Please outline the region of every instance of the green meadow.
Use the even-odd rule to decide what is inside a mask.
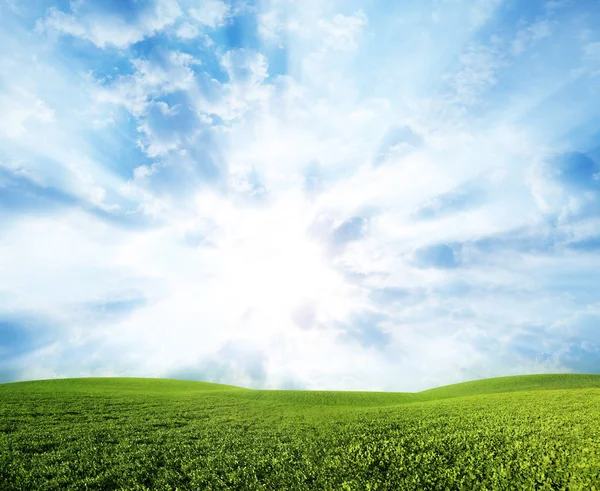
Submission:
[[[208,383],[158,379],[68,379],[0,384],[0,490],[64,490],[68,489],[195,490],[242,489],[295,490],[397,490],[507,490],[511,489],[600,490],[600,375],[537,375],[491,379],[459,384],[416,393],[397,393],[253,390]]]

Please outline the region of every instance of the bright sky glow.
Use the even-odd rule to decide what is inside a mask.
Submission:
[[[371,0],[241,1],[209,0],[0,0],[0,382],[35,378],[114,375],[189,378],[263,388],[414,390],[475,378],[528,373],[571,372],[600,373],[600,56],[600,0],[429,0],[420,2]]]

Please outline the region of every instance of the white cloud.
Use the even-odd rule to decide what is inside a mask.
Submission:
[[[64,308],[74,304],[102,299],[107,294],[132,289],[133,284],[125,269],[117,268],[112,256],[116,245],[130,234],[113,228],[80,212],[72,212],[56,216],[23,218],[19,223],[6,227],[3,231],[2,251],[0,265],[3,282],[0,296],[3,300],[2,308],[18,311],[48,313],[59,316],[69,311]],[[39,240],[43,240],[45,247],[39,247]],[[92,282],[87,280],[92,276],[97,279]],[[37,237],[38,241],[32,241],[31,237]],[[36,282],[30,281],[34,277],[38,278]],[[11,304],[5,304],[7,298]]]
[[[38,29],[70,35],[87,40],[102,48],[109,46],[114,46],[118,48],[126,48],[130,45],[138,42],[156,33],[173,24],[182,13],[176,0],[155,0],[150,8],[141,10],[138,18],[132,22],[128,22],[116,14],[106,14],[90,12],[79,15],[78,11],[73,14],[68,14],[53,7],[49,9],[45,18],[38,23]]]
[[[301,5],[289,0],[271,0],[264,3],[257,15],[257,26],[258,34],[264,42],[283,46],[283,41],[290,36],[300,36],[307,37],[308,32],[314,30],[317,26],[318,22],[323,19],[330,6],[330,2],[324,1],[309,0]]]
[[[280,34],[284,26],[284,22],[281,18],[278,11],[272,10],[259,14],[258,19],[258,33],[262,40],[268,43],[278,44],[281,48],[282,47]]]
[[[258,15],[258,33],[264,42],[283,46],[283,40],[287,39],[287,44],[296,39],[304,45],[302,51],[317,52],[327,49],[352,52],[357,49],[360,41],[368,22],[367,16],[361,9],[349,15],[338,13],[332,13],[332,2],[319,2],[313,1],[302,5],[283,0],[269,3]]]
[[[496,11],[502,4],[504,0],[475,0],[471,8],[470,15],[470,28],[477,29],[485,25],[494,15]]]
[[[122,105],[134,115],[139,116],[144,114],[152,98],[182,90],[190,89],[194,84],[194,73],[191,67],[201,63],[189,54],[177,51],[171,51],[166,53],[158,63],[145,59],[134,59],[130,61],[135,69],[134,74],[119,76],[110,83],[99,86],[95,93],[96,98],[98,102]]]
[[[189,11],[189,15],[201,25],[214,29],[223,25],[232,12],[229,5],[221,0],[204,0],[198,8],[191,8]]]
[[[198,27],[188,22],[185,22],[178,27],[176,31],[177,36],[182,39],[192,39],[196,37],[201,33]]]
[[[268,63],[266,57],[260,53],[253,52],[241,49],[229,51],[222,56],[220,60],[222,66],[228,74],[229,78],[232,82],[245,81],[253,85],[260,83],[268,76]]]
[[[45,102],[34,95],[22,89],[15,89],[12,93],[4,94],[0,94],[0,104],[3,108],[3,114],[0,120],[0,134],[12,139],[21,136],[27,129],[28,123],[32,123],[39,122],[44,124],[48,124],[54,122],[54,111]]]
[[[545,38],[549,37],[552,33],[552,24],[546,19],[541,19],[519,30],[516,35],[514,40],[513,40],[511,49],[513,55],[519,55],[525,51],[530,45]]]
[[[210,80],[210,91],[203,92],[198,88],[192,90],[194,107],[200,118],[206,121],[210,121],[210,115],[215,115],[228,122],[242,118],[247,112],[255,110],[259,113],[265,108],[271,98],[274,91],[274,85],[265,82],[268,76],[268,62],[264,55],[255,51],[247,49],[238,49],[225,52],[218,58],[222,68],[228,76],[228,81],[221,83],[214,79]]]
[[[15,28],[10,34],[0,31],[0,40],[6,51],[0,62],[0,71],[5,74],[2,80],[3,89],[0,98],[5,111],[0,126],[0,137],[3,149],[2,158],[13,171],[16,167],[31,181],[31,176],[36,176],[32,182],[55,193],[59,191],[74,200],[79,199],[92,207],[107,211],[117,209],[121,194],[116,190],[118,180],[109,170],[102,166],[103,161],[90,144],[90,133],[97,134],[95,119],[91,113],[93,102],[90,97],[91,81],[75,70],[67,69],[65,59],[56,56],[44,46],[40,49],[36,44],[40,39]],[[35,197],[27,193],[23,197],[35,201]],[[106,135],[109,142],[110,136],[109,131]]]
[[[318,25],[324,31],[324,45],[335,50],[350,51],[354,51],[358,46],[358,39],[367,23],[367,18],[361,10],[352,15],[348,16],[337,14],[330,20],[321,20]]]
[[[501,52],[492,47],[486,46],[476,46],[469,49],[460,56],[459,60],[460,64],[460,68],[456,73],[451,76],[453,92],[450,102],[456,103],[467,106],[474,105],[481,101],[481,96],[491,87],[497,83],[497,71],[504,63]]]

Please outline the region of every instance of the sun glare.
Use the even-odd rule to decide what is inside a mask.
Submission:
[[[220,281],[226,287],[229,304],[240,306],[243,314],[251,313],[264,321],[279,324],[265,327],[282,328],[281,324],[291,322],[293,312],[307,302],[317,305],[317,320],[323,320],[324,316],[341,317],[348,308],[347,298],[348,288],[340,274],[326,261],[324,247],[307,234],[311,219],[310,209],[301,203],[287,203],[265,209],[241,210],[235,220],[238,226],[227,231],[225,242],[221,248],[224,268]]]

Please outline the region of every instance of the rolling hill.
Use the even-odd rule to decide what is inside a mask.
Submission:
[[[0,384],[0,489],[495,489],[594,489],[600,481],[600,375],[532,375],[479,380],[413,393],[256,390],[217,384],[178,380],[118,378],[65,379]]]

